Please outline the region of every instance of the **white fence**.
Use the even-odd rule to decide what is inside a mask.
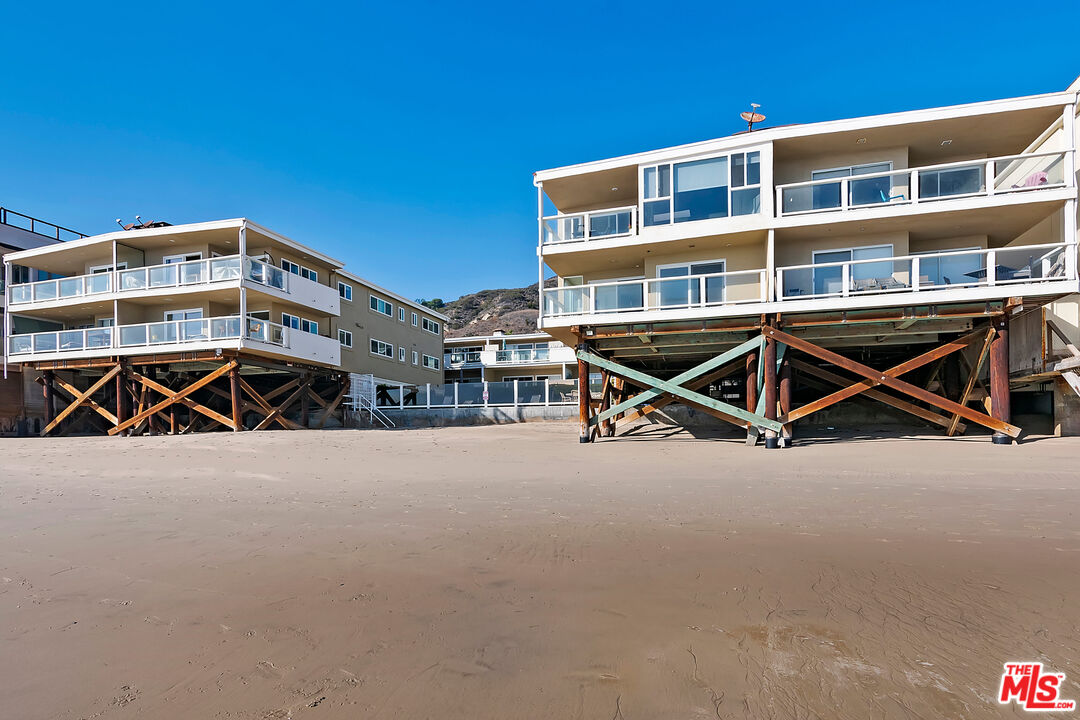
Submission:
[[[469,408],[567,405],[578,403],[577,380],[546,380],[532,381],[519,380],[498,382],[449,383],[440,385],[428,384],[415,385],[374,381],[373,399],[375,407],[386,409]]]

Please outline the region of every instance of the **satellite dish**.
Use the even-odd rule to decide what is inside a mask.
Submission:
[[[751,103],[751,110],[740,113],[740,117],[748,123],[748,131],[752,131],[754,124],[765,120],[766,116],[755,111],[761,106],[756,103]]]

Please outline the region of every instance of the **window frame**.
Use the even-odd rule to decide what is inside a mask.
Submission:
[[[339,328],[338,331],[338,338],[340,346],[347,348],[353,348],[353,336],[351,331],[346,330]]]
[[[419,319],[418,313],[414,311],[415,312],[411,312],[411,323],[413,327],[418,327]]]
[[[421,329],[424,331],[437,336],[440,336],[442,327],[441,323],[425,316],[422,318]],[[427,327],[428,324],[436,326],[436,330],[432,330]]]
[[[441,371],[440,363],[440,359],[433,356],[428,355],[424,352],[423,357],[422,367],[430,370],[437,371]],[[428,364],[429,358],[433,364]]]
[[[369,310],[393,319],[393,303],[383,299],[374,294],[369,294]],[[379,304],[385,304],[387,308],[387,312],[377,309]]]
[[[638,166],[638,210],[641,228],[673,226],[688,222],[696,222],[706,220],[721,220],[758,215],[762,212],[761,195],[764,190],[764,184],[761,171],[765,153],[764,146],[754,146],[735,150],[730,150],[722,153],[685,157]],[[676,166],[721,159],[726,160],[726,181],[727,201],[726,214],[720,217],[679,220],[675,219],[676,179]],[[646,197],[645,175],[647,170],[655,170],[658,175],[663,167],[667,167],[668,185],[668,194],[659,196],[659,182],[657,188],[658,194],[654,197]],[[755,212],[734,214],[734,192],[757,188],[758,192],[758,207]],[[650,224],[645,224],[645,204],[667,200],[669,221]],[[732,179],[735,165],[734,157],[743,155],[743,181],[741,185],[735,186]],[[748,170],[750,166],[749,157],[757,153],[758,177],[756,184],[747,182]]]
[[[419,355],[418,351],[414,350],[412,352],[412,366],[418,366],[419,362]]]
[[[339,297],[343,300],[350,302],[353,302],[353,286],[343,281],[339,281],[337,282]]]
[[[398,358],[399,362],[403,363],[407,363],[406,354],[406,349],[404,345],[398,345]]]
[[[385,359],[393,360],[395,356],[394,345],[374,338],[369,338],[369,352],[371,355]],[[379,346],[384,346],[389,350],[389,354],[381,353],[374,348]]]

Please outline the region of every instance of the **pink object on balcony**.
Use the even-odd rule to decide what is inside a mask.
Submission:
[[[1026,187],[1034,187],[1044,185],[1048,183],[1048,174],[1044,171],[1040,171],[1032,174],[1024,181],[1023,186]]]

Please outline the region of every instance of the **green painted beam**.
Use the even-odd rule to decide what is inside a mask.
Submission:
[[[757,414],[763,415],[765,410],[765,401],[763,391],[763,354],[759,366],[758,401],[756,409]],[[788,346],[778,342],[777,353],[777,372],[779,372],[780,366],[787,347]],[[748,433],[758,435],[759,433],[756,427],[748,428]]]
[[[613,372],[618,375],[654,387],[602,413],[595,418],[597,422],[617,412],[621,412],[665,393],[686,399],[759,426],[778,432],[782,431],[782,424],[746,410],[681,387],[680,383],[694,378],[674,379],[665,381],[625,367],[601,357],[585,351],[578,351],[578,358]],[[743,348],[740,353],[731,352],[713,359],[716,363],[710,365],[710,369],[730,360],[752,349],[757,341],[749,341],[738,347]]]
[[[737,346],[678,375],[668,381],[680,385],[690,381],[755,348],[764,346],[764,341],[757,338],[752,338]],[[642,392],[594,416],[590,421],[590,425],[594,425],[620,413],[652,400],[664,394],[654,389],[650,389]],[[654,385],[651,376],[648,385]]]

